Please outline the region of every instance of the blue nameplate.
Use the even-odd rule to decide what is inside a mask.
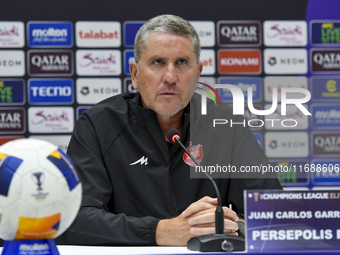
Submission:
[[[59,255],[59,253],[54,239],[38,239],[36,240],[21,240],[5,241],[3,250],[1,254],[2,255]]]
[[[267,252],[313,250],[340,250],[340,190],[295,191],[260,191],[245,191],[245,214],[247,230],[246,235],[246,246],[248,252]]]

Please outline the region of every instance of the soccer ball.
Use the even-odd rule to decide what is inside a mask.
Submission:
[[[75,167],[69,157],[54,145],[46,141],[35,139],[20,139],[6,143],[0,147],[0,238],[5,240],[40,239],[49,239],[57,237],[65,231],[73,221],[77,214],[80,206],[82,190],[81,182]]]

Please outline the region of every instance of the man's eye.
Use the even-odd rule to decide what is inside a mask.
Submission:
[[[154,60],[154,64],[159,65],[163,63],[164,62],[160,59],[156,60]]]
[[[178,63],[182,65],[188,62],[184,59],[180,59],[179,61],[178,59]]]

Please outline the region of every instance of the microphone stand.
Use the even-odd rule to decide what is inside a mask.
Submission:
[[[224,232],[224,212],[222,206],[222,202],[219,190],[215,182],[211,176],[205,172],[204,172],[208,179],[213,183],[217,196],[218,200],[218,204],[215,213],[215,234],[205,235],[194,237],[189,240],[187,244],[187,248],[194,251],[208,252],[225,251],[229,252],[234,251],[245,251],[245,241],[243,237],[226,234]],[[181,142],[179,138],[179,134],[172,137],[184,150],[194,162],[198,166],[200,167],[200,165],[197,161],[185,147]],[[176,130],[177,134],[180,132]]]

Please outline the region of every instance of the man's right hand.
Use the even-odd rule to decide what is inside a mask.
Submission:
[[[190,205],[184,212],[175,218],[160,220],[156,229],[156,242],[158,245],[169,246],[186,246],[189,239],[196,236],[211,234],[215,233],[215,212],[217,204],[217,199],[206,196]],[[225,233],[237,235],[238,225],[233,221],[238,221],[238,218],[235,212],[226,207],[223,207],[225,218]]]

